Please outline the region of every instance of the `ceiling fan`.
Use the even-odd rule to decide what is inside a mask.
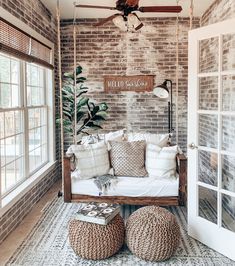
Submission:
[[[89,5],[83,5],[79,4],[75,7],[82,8],[90,8],[101,9],[116,10],[121,11],[121,13],[117,13],[106,18],[101,20],[101,21],[94,25],[95,26],[100,26],[108,22],[108,21],[113,20],[114,24],[120,28],[121,29],[125,29],[129,27],[131,27],[135,29],[133,30],[137,30],[144,26],[135,12],[136,11],[144,13],[150,12],[173,13],[179,13],[183,10],[181,6],[149,6],[139,7],[139,1],[141,0],[117,0],[116,3],[116,7],[101,6]]]

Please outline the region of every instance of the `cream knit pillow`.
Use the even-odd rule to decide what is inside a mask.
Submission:
[[[146,150],[146,169],[149,175],[149,177],[160,178],[168,178],[175,177],[176,175],[176,155],[178,152],[178,146],[163,147],[163,148],[153,144],[148,144]]]
[[[99,143],[84,145],[72,145],[68,150],[67,154],[72,153],[75,155],[76,161],[76,169],[72,176],[75,177],[82,179],[87,179],[103,175],[108,174],[110,169],[109,156],[107,146],[105,143],[101,142]]]

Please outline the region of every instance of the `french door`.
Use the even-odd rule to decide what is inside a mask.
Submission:
[[[188,102],[188,231],[189,235],[228,257],[235,260],[235,26],[235,19],[225,21],[193,30],[189,34],[189,76],[188,93],[189,97]]]

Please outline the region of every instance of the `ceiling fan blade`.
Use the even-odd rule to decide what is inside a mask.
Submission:
[[[180,6],[147,6],[143,7],[139,7],[138,11],[143,12],[157,12],[162,13],[160,12],[167,13],[180,13],[182,11],[182,7]]]
[[[101,20],[101,21],[95,24],[92,25],[94,26],[100,26],[115,18],[115,17],[121,15],[119,14],[115,14],[113,15],[112,15],[106,18]]]
[[[105,9],[114,10],[117,8],[115,7],[101,6],[87,5],[82,5],[78,4],[77,6],[76,4],[76,7],[81,8],[90,8],[101,9]]]

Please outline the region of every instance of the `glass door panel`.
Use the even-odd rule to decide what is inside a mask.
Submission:
[[[227,229],[233,232],[235,232],[235,207],[234,209],[235,203],[235,197],[227,196],[229,195],[222,194],[222,227]]]
[[[222,155],[222,188],[231,192],[234,192],[235,194],[235,156]]]
[[[199,78],[199,109],[202,110],[218,110],[218,77],[214,76],[216,77],[203,77]]]
[[[219,51],[219,38],[217,37],[207,39],[199,41],[199,72],[202,73],[213,72],[217,72],[219,69],[219,59],[218,55]]]
[[[235,111],[235,75],[229,75],[227,76],[223,76],[222,79],[222,110],[225,111]]]
[[[218,163],[217,154],[215,153],[199,150],[198,163],[198,172],[199,170],[198,177],[199,181],[201,182],[215,186],[217,186],[218,167]]]
[[[204,114],[200,114],[199,117],[199,142],[198,140],[199,146],[203,146],[216,149],[218,146],[217,141],[218,143],[218,116],[216,115]]]
[[[222,67],[223,71],[231,70],[235,70],[235,34],[225,34],[227,35],[223,35],[222,42],[223,42],[222,49]]]
[[[213,223],[217,224],[217,219],[218,215],[217,214],[217,193],[214,191],[210,189],[205,188],[201,186],[198,187],[199,202],[199,206],[198,215],[203,218]]]

